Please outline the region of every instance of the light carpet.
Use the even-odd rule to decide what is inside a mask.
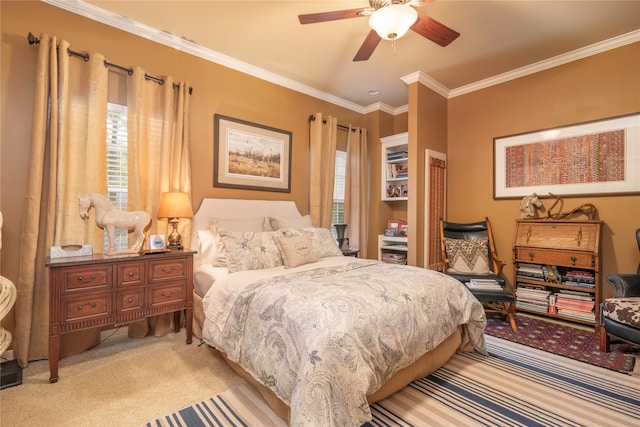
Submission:
[[[373,420],[365,426],[546,426],[554,425],[571,426],[623,426],[640,425],[640,379],[486,335],[489,356],[472,353],[456,354],[446,365],[427,377],[412,383],[403,390],[372,406]],[[147,424],[145,426],[287,426],[284,421],[276,417],[252,388],[246,385],[241,385],[209,399]]]

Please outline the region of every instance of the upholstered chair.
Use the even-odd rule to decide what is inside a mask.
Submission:
[[[635,344],[640,344],[640,274],[611,274],[607,276],[607,281],[613,285],[614,289],[613,297],[605,300],[600,307],[600,350],[604,352],[609,352],[611,337]]]

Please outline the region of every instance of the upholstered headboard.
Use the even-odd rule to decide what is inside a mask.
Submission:
[[[253,218],[261,216],[275,216],[289,218],[296,218],[301,216],[296,206],[295,202],[282,200],[259,200],[237,199],[204,198],[194,215],[192,222],[192,230],[190,244],[193,250],[198,250],[198,244],[197,231],[209,228],[211,220],[215,218],[233,218],[238,219],[249,218]]]

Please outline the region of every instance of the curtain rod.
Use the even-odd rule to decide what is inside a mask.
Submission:
[[[357,129],[353,128],[351,128],[348,126],[337,124],[337,127],[340,129],[348,131],[350,128],[352,132],[356,132]],[[313,114],[309,116],[309,121],[315,121],[315,114],[314,116]],[[327,120],[323,119],[323,124],[326,124],[326,121]]]
[[[111,67],[126,72],[130,76],[134,74],[134,70],[130,67],[126,67],[116,64],[104,60],[104,67]],[[75,56],[81,58],[86,62],[89,61],[90,55],[86,53],[77,52],[68,48],[67,53],[71,56]],[[35,36],[29,31],[27,38],[29,45],[37,45],[40,43],[40,39]],[[162,86],[164,83],[164,79],[153,76],[145,73],[145,79],[154,81]],[[179,84],[173,83],[173,88],[179,88]],[[193,88],[189,86],[189,94],[192,94]]]

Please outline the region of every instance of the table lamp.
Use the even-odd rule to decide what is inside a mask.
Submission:
[[[191,218],[193,215],[192,207],[188,193],[176,192],[164,192],[161,197],[157,214],[158,218],[167,218],[170,225],[172,225],[172,230],[167,239],[167,249],[183,250],[182,237],[177,230],[177,226],[180,218]]]

